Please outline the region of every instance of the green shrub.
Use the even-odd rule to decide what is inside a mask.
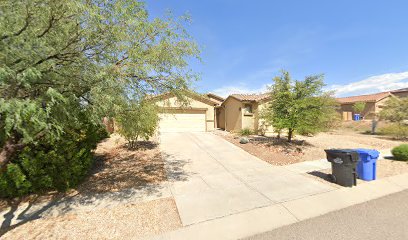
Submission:
[[[92,150],[95,149],[98,142],[107,136],[106,130],[102,126],[84,125],[82,129],[72,129],[66,132],[59,141],[53,142],[42,142],[36,145],[30,145],[26,147],[14,157],[0,176],[0,197],[13,197],[50,190],[64,191],[79,184],[87,174],[93,163],[93,155]]]
[[[158,126],[159,118],[157,106],[151,103],[147,102],[143,102],[139,103],[133,102],[129,104],[128,109],[119,114],[119,116],[117,120],[120,127],[118,131],[128,142],[128,148],[135,148],[138,140],[142,139],[147,140],[154,135]]]
[[[407,161],[408,161],[408,144],[403,144],[401,145],[396,147],[392,149],[392,153],[394,157],[394,159],[398,160]]]
[[[248,128],[244,128],[240,130],[239,134],[242,136],[248,136],[252,134],[254,132],[250,129]]]
[[[383,127],[378,130],[378,133],[382,135],[386,135],[391,136],[395,138],[400,139],[408,138],[408,126],[406,125],[394,123],[387,126]]]

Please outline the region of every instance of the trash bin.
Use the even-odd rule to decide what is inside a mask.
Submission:
[[[356,166],[359,160],[359,154],[355,150],[347,149],[329,149],[325,150],[327,157],[327,161],[331,162],[332,168],[332,177],[334,182],[342,186],[351,187],[357,185],[357,177]]]
[[[371,181],[376,179],[376,163],[378,159],[380,153],[376,150],[364,149],[356,149],[356,150],[359,154],[360,160],[357,165],[357,172],[358,178],[367,181]]]
[[[361,119],[361,118],[360,114],[354,114],[354,120],[356,121],[360,121]]]

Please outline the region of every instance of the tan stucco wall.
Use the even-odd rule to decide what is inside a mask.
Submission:
[[[255,130],[254,122],[255,116],[255,114],[244,114],[243,112],[242,117],[242,129],[247,128],[253,130]]]
[[[225,113],[226,129],[224,130],[231,131],[238,131],[244,128],[248,128],[258,133],[273,133],[273,128],[267,124],[264,119],[261,119],[259,115],[263,109],[267,107],[267,102],[255,103],[257,102],[243,102],[239,101],[234,98],[229,98],[222,104],[225,108]],[[245,104],[252,104],[253,114],[246,114],[243,110]]]
[[[268,102],[262,102],[258,104],[257,105],[256,117],[257,119],[255,122],[255,128],[259,133],[263,133],[267,134],[269,133],[273,133],[273,127],[266,123],[266,121],[260,117],[261,113],[268,107]]]
[[[242,102],[242,106],[243,106],[241,111],[242,117],[242,129],[247,128],[252,130],[256,130],[255,126],[255,122],[257,109],[257,104],[252,102]],[[252,105],[252,114],[248,113],[245,113],[244,109],[246,104],[248,104]]]
[[[222,107],[218,108],[216,108],[216,123],[217,121],[216,127],[218,128],[225,129],[225,109]]]
[[[209,131],[214,130],[214,124],[215,126],[214,119],[214,107],[211,105],[197,100],[189,97],[189,102],[188,106],[183,106],[178,102],[176,97],[170,97],[165,99],[157,101],[156,103],[160,108],[161,106],[164,110],[165,113],[166,109],[176,108],[195,109],[193,108],[202,109],[206,109],[206,130]]]
[[[223,107],[224,105],[225,113],[225,120],[226,126],[225,130],[228,131],[237,131],[242,129],[242,110],[243,104],[239,101],[234,98],[229,97],[222,105]]]

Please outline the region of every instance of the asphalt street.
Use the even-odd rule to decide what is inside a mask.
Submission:
[[[247,238],[252,240],[279,239],[326,240],[330,239],[337,240],[352,240],[357,239],[384,240],[382,239],[404,240],[408,239],[408,190],[347,208],[324,215],[287,226],[268,232]]]

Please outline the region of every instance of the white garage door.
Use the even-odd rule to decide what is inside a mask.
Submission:
[[[190,112],[176,113],[164,113],[160,114],[160,118],[159,129],[160,132],[202,132],[206,131],[206,119],[204,111],[188,111]]]

